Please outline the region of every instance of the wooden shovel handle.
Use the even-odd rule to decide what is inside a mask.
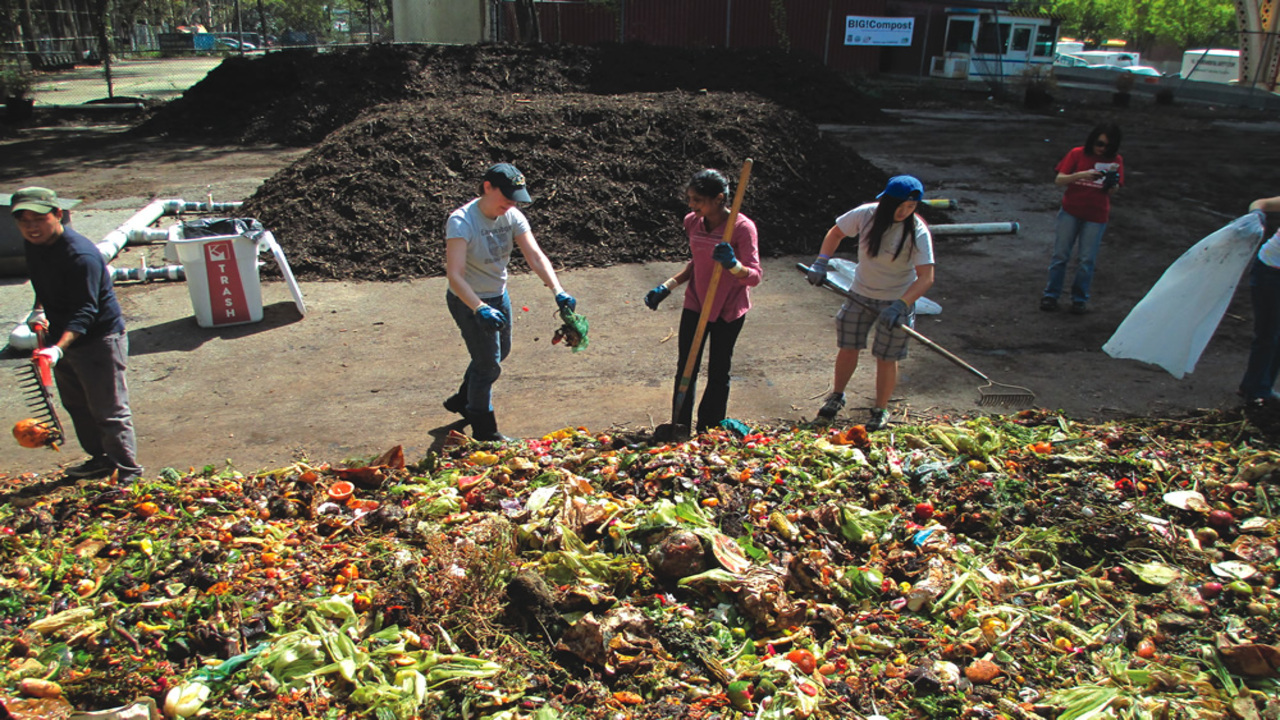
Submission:
[[[714,265],[709,283],[703,298],[703,302],[693,340],[684,367],[677,396],[677,401],[673,410],[673,422],[675,422],[687,391],[691,383],[704,334],[723,269],[717,261]],[[744,161],[735,194],[721,242],[730,242],[753,165],[753,160],[749,158]]]

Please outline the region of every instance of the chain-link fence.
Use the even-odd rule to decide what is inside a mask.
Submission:
[[[33,97],[37,105],[66,105],[105,101],[170,100],[204,77],[209,70],[230,55],[262,53],[288,48],[328,48],[388,41],[392,35],[390,0],[145,0],[0,0],[0,97]]]

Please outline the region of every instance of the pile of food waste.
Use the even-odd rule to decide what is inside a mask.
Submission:
[[[0,702],[9,717],[404,718],[530,719],[703,718],[1276,718],[1280,711],[1280,546],[1280,456],[1267,433],[1238,411],[1180,419],[1088,424],[1041,410],[1014,415],[938,418],[868,434],[862,426],[749,427],[735,421],[686,442],[661,444],[641,433],[567,428],[541,438],[496,445],[454,436],[441,452],[410,462],[396,446],[381,456],[332,464],[301,460],[273,471],[245,473],[232,466],[166,469],[130,486],[27,475],[0,478],[0,650],[6,659]]]

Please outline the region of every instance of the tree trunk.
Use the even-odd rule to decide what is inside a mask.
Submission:
[[[516,0],[515,7],[519,43],[536,43],[541,42],[540,26],[538,20],[538,14],[534,0]]]
[[[95,0],[94,22],[98,44],[98,49],[103,65],[108,97],[114,97],[110,35],[111,34],[110,25],[109,8],[110,0]]]

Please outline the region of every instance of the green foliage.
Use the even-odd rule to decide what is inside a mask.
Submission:
[[[32,74],[11,66],[0,67],[0,101],[8,97],[24,98],[29,96],[34,82]]]
[[[1150,0],[1140,3],[1123,0],[1021,0],[1014,5],[1020,9],[1044,11],[1063,18],[1062,34],[1091,43],[1101,43],[1108,39],[1122,38],[1136,44],[1140,48],[1148,47],[1156,42],[1169,42],[1184,49],[1209,46],[1234,46],[1237,30],[1233,0]]]

